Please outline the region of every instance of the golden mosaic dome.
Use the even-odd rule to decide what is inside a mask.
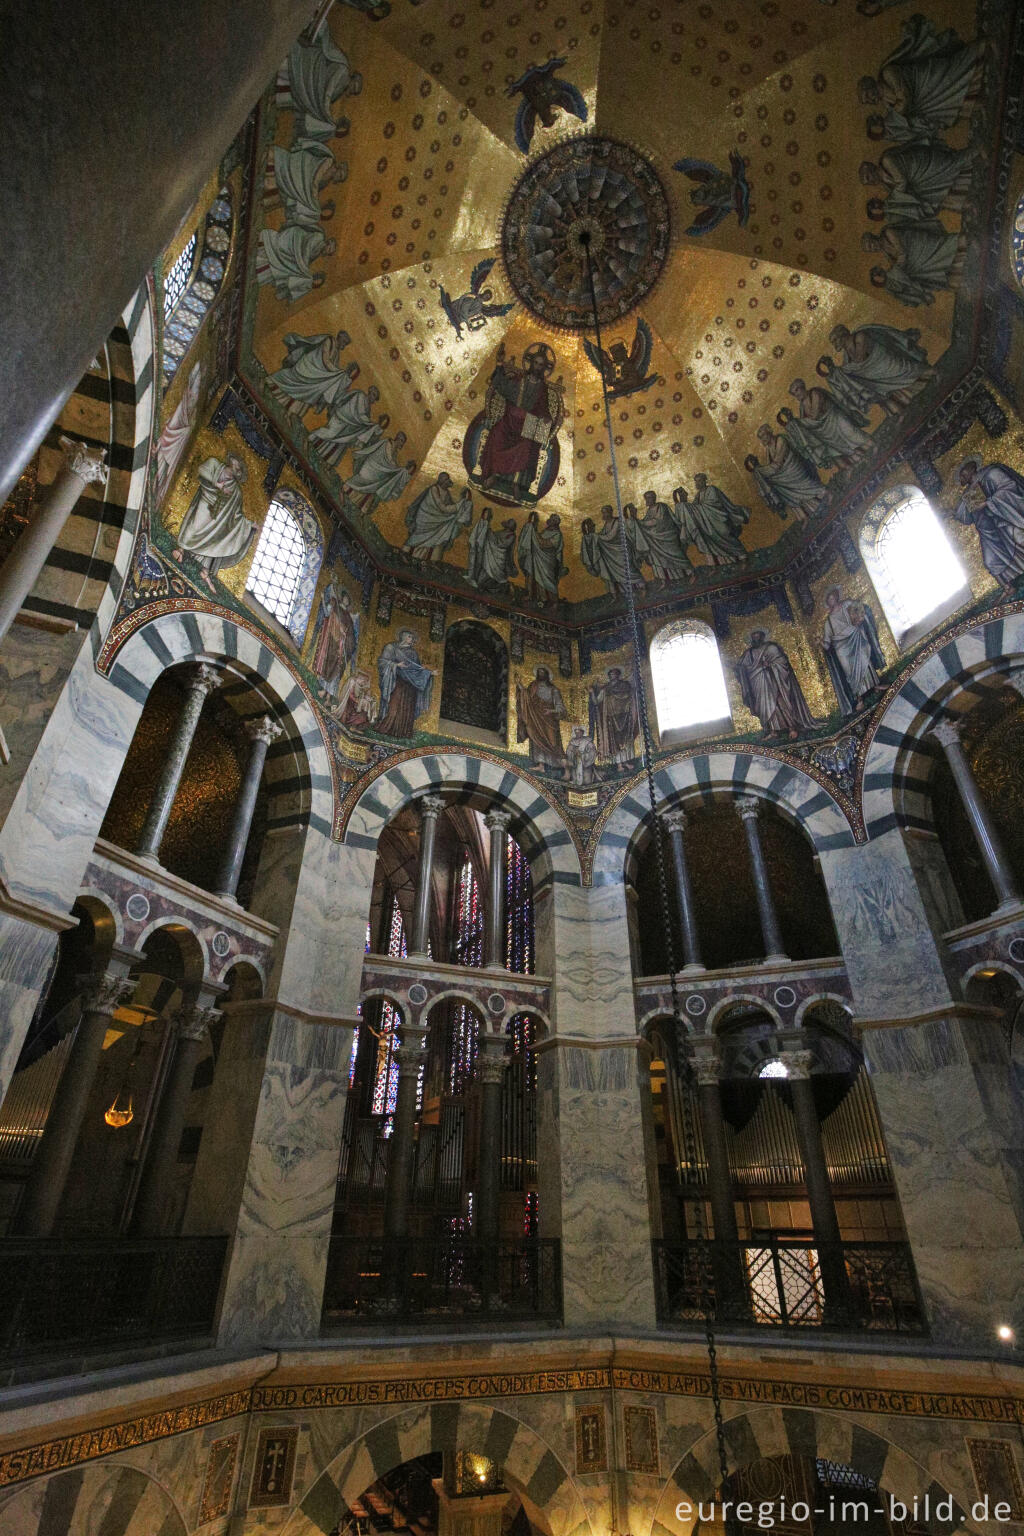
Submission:
[[[984,79],[997,70],[962,5],[942,0],[923,16],[892,0],[655,4],[631,0],[535,0],[510,8],[485,0],[396,0],[370,8],[339,3],[296,44],[260,110],[256,158],[259,192],[250,237],[242,374],[352,537],[394,578],[578,624],[617,612],[625,596],[601,390],[608,382],[625,514],[641,604],[678,594],[704,596],[785,571],[902,448],[971,362],[983,254],[972,237],[986,211],[985,144],[994,136]],[[604,327],[600,352],[590,326],[581,235],[587,231]]]

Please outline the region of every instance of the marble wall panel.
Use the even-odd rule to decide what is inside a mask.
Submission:
[[[61,633],[44,632],[34,625],[16,621],[5,638],[0,656],[0,724],[10,757],[0,778],[0,825],[6,817],[58,698],[85,638],[80,631],[71,630]]]
[[[633,1044],[594,1049],[559,1042],[538,1056],[544,1147],[557,1136],[557,1158],[541,1193],[541,1218],[551,1194],[548,1183],[558,1178],[556,1208],[560,1214],[565,1320],[567,1325],[654,1324],[654,1298],[644,1121],[646,1089],[641,1077],[646,1068]],[[545,1235],[560,1235],[546,1228]]]
[[[856,1014],[862,1018],[898,1019],[949,1005],[952,994],[942,955],[932,931],[925,902],[900,832],[894,829],[864,846],[822,851],[820,861],[851,986]]]
[[[42,989],[46,981],[58,936],[56,931],[41,927],[9,913],[0,913],[0,1102],[6,1092]]]
[[[966,1038],[978,1021],[951,1016],[903,1028],[875,1029],[865,1032],[864,1047],[899,1198],[932,1333],[938,1339],[971,1348],[991,1349],[997,1325],[1006,1322],[1019,1331],[1024,1323],[1024,1240],[990,1114],[979,1087]]]
[[[557,883],[553,888],[550,914],[554,984],[552,999],[557,1034],[592,1038],[634,1035],[636,1027],[631,970],[625,888],[621,883],[592,887],[574,887]]]

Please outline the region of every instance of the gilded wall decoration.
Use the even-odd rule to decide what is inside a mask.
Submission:
[[[1017,1522],[1024,1521],[1024,1490],[1013,1447],[1004,1440],[967,1437],[966,1442],[976,1487],[980,1498],[988,1501],[988,1508],[993,1514],[997,1505],[1005,1505],[1005,1511],[995,1518]]]
[[[658,1475],[660,1468],[658,1446],[657,1421],[655,1410],[649,1407],[628,1405],[623,1410],[626,1467],[628,1471]]]
[[[231,1496],[240,1440],[238,1433],[214,1439],[209,1448],[199,1508],[198,1523],[203,1524],[230,1514]]]
[[[604,1406],[577,1406],[575,1408],[575,1435],[576,1471],[578,1475],[607,1472],[606,1416]]]
[[[290,1503],[299,1431],[297,1426],[261,1428],[257,1439],[249,1498],[249,1508],[265,1508],[286,1506]]]

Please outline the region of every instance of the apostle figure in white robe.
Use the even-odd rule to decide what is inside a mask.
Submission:
[[[877,77],[865,76],[858,83],[859,100],[866,105],[878,105],[883,111],[868,118],[869,137],[902,142],[940,140],[957,121],[982,88],[985,42],[963,43],[952,28],[938,34],[932,22],[918,13],[902,23],[903,39],[882,64]]]
[[[873,265],[869,274],[873,286],[883,288],[901,302],[912,307],[931,304],[937,291],[956,288],[962,278],[965,244],[964,232],[952,233],[937,221],[925,221],[915,224],[887,224],[880,236],[868,231],[861,236],[861,245],[866,252],[884,255],[891,264],[888,268]]]
[[[309,444],[321,458],[332,465],[338,465],[349,451],[361,450],[376,443],[383,435],[383,426],[372,418],[372,409],[379,400],[380,394],[376,386],[372,384],[368,390],[354,389],[334,402],[330,408],[326,422],[309,434]]]
[[[757,438],[766,450],[766,462],[762,465],[756,455],[748,455],[744,465],[752,475],[760,493],[767,506],[785,519],[791,509],[802,519],[814,511],[826,495],[813,462],[797,451],[783,435],[774,433],[769,425],[764,424],[758,429]]]
[[[185,389],[178,404],[163,428],[156,448],[156,472],[154,490],[156,502],[162,502],[195,426],[201,389],[202,364],[197,361],[191,368]]]
[[[200,578],[211,593],[217,592],[212,576],[223,568],[236,565],[247,553],[256,533],[256,526],[245,517],[242,488],[247,478],[247,470],[242,460],[235,454],[227,454],[226,462],[211,456],[201,464],[197,472],[199,487],[184,516],[176,537],[175,559],[181,562],[182,551],[186,551],[195,557],[200,568]]]
[[[630,580],[622,547],[619,520],[612,505],[605,505],[601,510],[602,523],[598,530],[592,518],[585,518],[581,525],[581,562],[589,573],[605,583],[609,595],[625,593]],[[635,582],[638,574],[634,569],[631,573]]]
[[[480,590],[508,594],[511,580],[518,572],[515,557],[516,525],[513,518],[505,519],[498,530],[493,529],[493,513],[491,508],[484,507],[469,537],[468,580]]]
[[[749,520],[749,509],[733,502],[719,487],[710,484],[706,474],[698,472],[694,475],[695,495],[690,499],[682,487],[673,493],[684,541],[693,544],[709,563],[719,565],[731,563],[745,558],[746,552],[739,533]]]
[[[346,162],[337,162],[329,148],[318,140],[303,139],[295,142],[290,148],[275,146],[272,153],[273,180],[285,217],[285,226],[297,224],[313,229],[334,214],[334,202],[321,203],[321,194],[329,184],[345,182],[348,172]]]
[[[593,784],[596,776],[597,749],[581,725],[573,725],[570,737],[565,749],[565,754],[569,770],[569,781],[574,787],[581,788]]]
[[[354,471],[344,483],[345,493],[363,511],[370,514],[378,503],[395,500],[405,491],[416,469],[415,462],[398,463],[398,456],[406,441],[405,434],[399,430],[392,439],[382,439],[376,443],[356,450],[354,454]]]
[[[912,222],[935,219],[942,210],[960,212],[971,191],[972,169],[977,153],[972,148],[953,149],[942,143],[910,143],[887,149],[876,163],[866,159],[859,167],[859,177],[862,185],[880,188],[878,196],[887,219],[896,222]]]
[[[968,458],[960,467],[957,475],[964,494],[952,515],[958,523],[975,527],[979,537],[983,562],[986,568],[1005,590],[1011,590],[1024,575],[1024,477],[1005,463],[994,462],[984,467],[978,458]]]
[[[348,395],[359,373],[358,364],[353,363],[344,368],[339,365],[339,356],[351,339],[347,332],[340,330],[335,336],[321,334],[305,337],[292,332],[284,336],[285,359],[281,368],[266,377],[268,390],[287,404],[289,414],[301,421],[310,408],[330,410],[334,404]]]
[[[903,330],[886,325],[868,325],[851,332],[844,324],[834,326],[830,336],[830,344],[841,357],[842,386],[828,370],[828,382],[837,398],[841,398],[841,389],[848,389],[851,399],[858,393],[862,410],[868,403],[877,403],[890,415],[899,414],[935,372],[920,342],[920,332],[916,327]]]
[[[467,485],[457,498],[452,494],[452,477],[442,470],[435,482],[414,499],[408,508],[405,519],[408,535],[401,549],[412,558],[438,564],[461,534],[470,527],[472,519],[472,494]]]
[[[823,648],[826,662],[842,715],[847,718],[868,701],[871,695],[879,686],[879,674],[885,663],[872,610],[859,600],[844,598],[838,587],[832,587],[825,593],[825,603],[828,611],[823,632]]]
[[[563,562],[564,538],[561,532],[559,515],[555,514],[549,516],[543,528],[539,526],[539,513],[534,509],[529,514],[521,530],[518,543],[519,566],[526,580],[529,598],[542,605],[557,600],[559,580],[569,573]]]
[[[282,302],[291,303],[321,286],[325,280],[325,273],[312,271],[312,262],[332,256],[337,248],[336,240],[327,236],[320,225],[313,228],[302,225],[286,225],[279,230],[263,229],[259,237],[259,251],[256,261],[256,278],[259,285],[272,284],[276,295]]]
[[[645,541],[647,562],[650,566],[653,578],[664,586],[693,575],[693,567],[686,553],[672,509],[666,502],[659,500],[656,492],[649,490],[644,493],[645,512],[639,523]]]
[[[748,645],[735,668],[740,684],[744,704],[760,721],[765,738],[782,737],[795,741],[802,732],[814,728],[815,724],[792,666],[783,648],[768,637],[765,631],[758,629],[749,634]]]
[[[335,43],[327,26],[323,24],[311,44],[297,42],[292,48],[277,81],[277,105],[295,112],[294,138],[326,141],[347,129],[343,119],[336,119],[332,110],[335,102],[347,95],[357,96],[362,88],[362,75],[351,70],[347,56]]]
[[[870,435],[864,429],[867,419],[861,411],[844,407],[823,388],[813,386],[809,389],[802,378],[792,380],[789,393],[799,404],[801,435],[812,461],[820,467],[849,466],[858,458],[871,451],[872,443]],[[800,451],[801,442],[795,444]]]

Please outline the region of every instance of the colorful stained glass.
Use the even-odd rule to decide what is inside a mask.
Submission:
[[[529,865],[519,845],[512,836],[508,834],[506,865],[506,906],[507,922],[506,963],[509,970],[523,974],[534,974],[534,925],[532,879]]]
[[[195,232],[167,273],[164,280],[163,293],[163,304],[165,320],[170,317],[185,291],[192,269],[198,237]]]
[[[206,216],[198,267],[195,262],[198,231],[164,278],[164,303],[165,335],[162,357],[163,382],[166,389],[199,331],[223,283],[233,230],[233,214],[229,192],[225,187],[211,206]]]
[[[390,1136],[393,1130],[394,1116],[397,1101],[398,1067],[395,1057],[395,1047],[400,1043],[398,1033],[400,1018],[391,1003],[384,999],[381,1011],[380,1032],[374,1074],[371,1113],[384,1116],[383,1135]],[[404,958],[408,954],[403,922],[397,898],[394,897],[388,936],[388,955],[393,958]]]
[[[477,969],[483,965],[484,913],[480,890],[470,855],[467,849],[463,854],[457,880],[451,951],[452,963]],[[465,1003],[453,1003],[450,1013],[448,1051],[448,1091],[454,1094],[462,1093],[472,1073],[476,1055],[479,1024],[476,1014]]]

